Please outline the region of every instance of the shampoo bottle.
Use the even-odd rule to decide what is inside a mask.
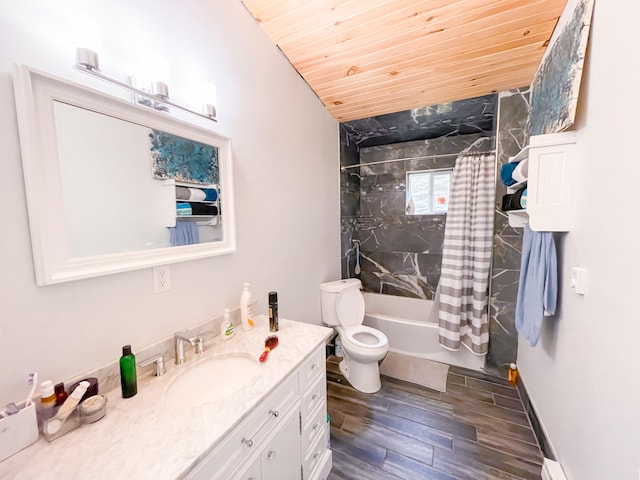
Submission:
[[[249,289],[250,284],[245,282],[242,294],[241,295],[240,302],[241,322],[242,328],[245,332],[249,330],[253,327],[253,323],[252,298],[251,293]]]
[[[228,308],[225,308],[223,319],[221,326],[221,334],[222,340],[228,340],[233,337],[235,333],[233,321],[231,319],[230,313]]]
[[[123,398],[128,398],[137,394],[137,385],[136,362],[135,357],[131,350],[131,345],[126,345],[122,347],[122,355],[120,359],[120,373],[122,394]]]

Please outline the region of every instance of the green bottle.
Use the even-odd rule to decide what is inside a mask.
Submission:
[[[128,398],[137,394],[137,385],[136,362],[134,354],[131,351],[131,345],[126,345],[122,347],[122,355],[120,359],[120,373],[122,394],[123,398]]]

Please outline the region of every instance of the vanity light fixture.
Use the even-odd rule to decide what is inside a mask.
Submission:
[[[78,71],[126,89],[132,92],[137,102],[154,109],[168,111],[169,106],[176,108],[183,111],[212,121],[217,122],[215,105],[208,103],[203,105],[203,113],[195,111],[176,103],[169,98],[169,89],[166,83],[159,81],[152,82],[149,90],[136,86],[134,79],[131,78],[132,84],[126,83],[111,77],[101,72],[99,65],[99,61],[98,54],[94,51],[86,48],[76,47],[74,69]]]

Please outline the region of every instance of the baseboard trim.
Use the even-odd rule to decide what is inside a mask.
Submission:
[[[530,400],[525,384],[521,375],[516,387],[518,391],[526,412],[539,445],[544,457],[553,460],[557,460],[557,458],[549,440],[545,434],[537,415]]]

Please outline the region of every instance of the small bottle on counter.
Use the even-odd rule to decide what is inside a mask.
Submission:
[[[122,347],[122,355],[119,362],[120,364],[121,389],[123,398],[130,398],[137,394],[137,377],[135,357],[131,350],[131,345],[126,345]]]
[[[221,325],[221,334],[222,340],[228,340],[234,336],[235,332],[234,328],[234,324],[231,318],[229,308],[225,308],[224,313],[223,319]]]
[[[508,372],[508,379],[509,383],[513,386],[517,386],[518,376],[518,372],[516,363],[510,363],[509,369]]]
[[[253,312],[252,297],[251,293],[249,289],[251,285],[248,283],[243,284],[243,289],[240,300],[241,325],[243,330],[247,331],[252,329],[254,324],[253,319]]]
[[[63,404],[68,397],[68,394],[65,389],[64,384],[65,383],[59,383],[55,385],[54,390],[56,397],[55,406],[58,407]]]
[[[55,392],[54,387],[51,380],[46,380],[41,383],[40,388],[41,392],[40,401],[40,415],[43,420],[46,420],[50,418],[55,414],[56,396]]]
[[[269,322],[269,329],[271,332],[275,332],[279,330],[278,307],[277,292],[271,291],[268,295],[268,300]]]

